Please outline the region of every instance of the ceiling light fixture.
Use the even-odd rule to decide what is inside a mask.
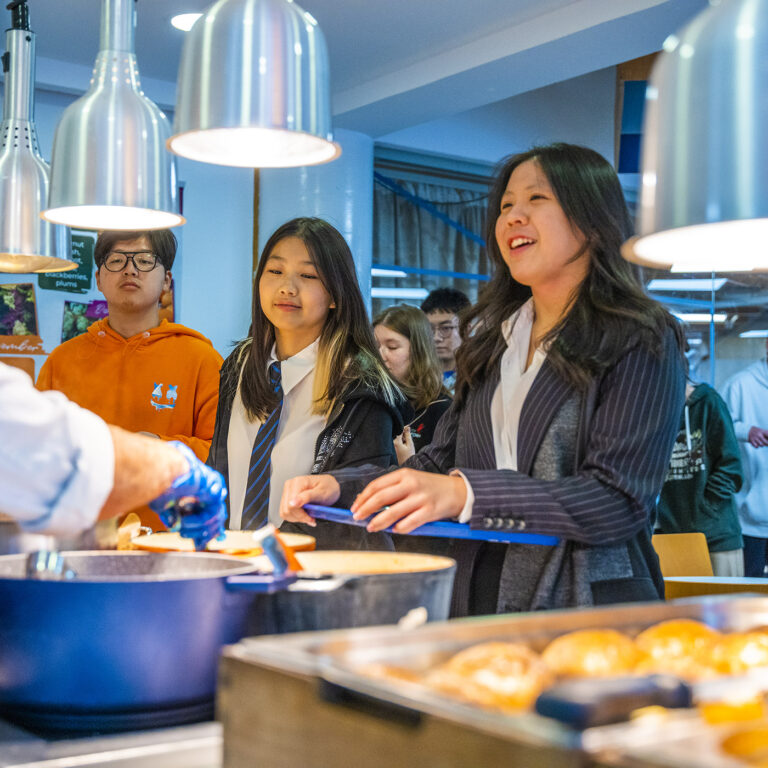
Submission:
[[[51,184],[48,208],[42,213],[47,220],[85,229],[114,229],[137,230],[166,228],[185,223],[178,212],[175,158],[166,150],[165,143],[170,133],[169,121],[156,105],[146,97],[141,89],[134,48],[136,14],[133,0],[103,0],[99,52],[96,59],[89,91],[65,110],[56,128],[51,165]]]
[[[172,17],[170,21],[173,27],[185,32],[189,32],[195,23],[203,14],[201,13],[185,13],[181,14],[178,14]]]
[[[372,298],[391,298],[424,299],[428,294],[428,290],[421,288],[399,288],[371,287],[371,294]]]
[[[12,11],[12,27],[6,31],[6,52],[2,58],[5,77],[3,119],[0,125],[0,272],[23,273],[65,271],[76,268],[77,264],[69,259],[70,243],[68,229],[41,220],[40,213],[47,201],[50,169],[40,153],[34,121],[35,35],[30,29],[26,0],[16,0],[8,6]]]
[[[739,338],[768,338],[768,329],[757,329],[753,330],[745,331],[739,334]]]
[[[728,316],[724,313],[716,313],[712,314],[708,313],[681,313],[673,312],[672,314],[679,319],[684,322],[692,324],[707,324],[711,322],[719,324],[726,322]]]
[[[371,276],[374,277],[399,278],[404,278],[408,276],[407,273],[396,268],[374,267],[371,270]]]
[[[332,141],[328,58],[324,39],[315,19],[290,0],[217,0],[193,27],[184,42],[178,80],[174,132],[167,145],[175,153],[201,162],[242,167],[288,167],[319,164],[332,160],[340,154],[340,147]]]
[[[704,278],[698,279],[694,278],[688,279],[683,278],[679,279],[652,279],[647,286],[648,291],[654,291],[705,292],[718,291],[727,282],[727,278]]]
[[[681,272],[768,270],[768,111],[765,86],[768,75],[768,3],[761,0],[723,0],[713,2],[677,35],[667,40],[655,66],[646,93],[646,113],[644,130],[639,235],[626,243],[621,251],[628,260],[647,266]]]

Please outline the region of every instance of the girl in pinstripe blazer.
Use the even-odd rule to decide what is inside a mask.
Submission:
[[[654,599],[663,596],[663,584],[650,536],[655,501],[662,486],[684,400],[683,338],[677,322],[645,293],[631,266],[620,257],[620,244],[630,236],[630,219],[616,173],[602,156],[584,147],[557,143],[516,155],[503,162],[490,195],[486,240],[497,270],[463,326],[474,329],[458,352],[456,400],[439,424],[433,442],[393,473],[366,467],[288,481],[284,490],[280,514],[289,520],[308,521],[301,506],[309,502],[351,504],[356,519],[369,519],[368,530],[377,531],[392,525],[397,533],[407,533],[426,522],[446,518],[458,519],[478,528],[496,528],[556,535],[561,541],[556,547],[449,542],[446,549],[460,560],[453,613],[526,610]]]

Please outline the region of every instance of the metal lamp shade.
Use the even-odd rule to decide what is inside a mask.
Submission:
[[[626,259],[648,266],[684,272],[768,270],[768,0],[723,0],[702,12],[678,35],[668,39],[652,73],[646,99],[639,236],[627,242],[622,250]]]
[[[69,231],[64,227],[54,225],[42,220],[39,215],[47,200],[49,184],[49,169],[39,150],[33,116],[35,44],[35,33],[25,29],[8,29],[6,33],[6,49],[8,53],[8,71],[5,83],[3,120],[0,126],[0,272],[22,273],[64,271],[76,268],[78,264],[69,260],[70,248]]]
[[[164,146],[170,134],[170,122],[157,106],[142,93],[134,51],[135,0],[104,0],[101,27],[101,47],[96,59],[89,91],[65,110],[56,129],[52,157],[51,186],[48,207],[43,214],[46,219],[86,229],[140,230],[166,228],[185,223],[183,217],[178,214],[175,160]]]
[[[194,25],[185,40],[178,78],[174,133],[167,145],[173,152],[195,160],[216,164],[245,167],[287,167],[318,164],[332,160],[340,154],[340,147],[332,142],[328,59],[324,38],[315,20],[294,3],[287,0],[217,0]]]

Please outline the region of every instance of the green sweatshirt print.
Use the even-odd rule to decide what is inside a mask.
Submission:
[[[742,486],[742,470],[739,447],[729,412],[725,403],[714,389],[703,383],[696,386],[686,401],[679,432],[675,442],[669,469],[657,507],[657,531],[663,533],[701,532],[705,534],[710,551],[726,551],[741,548],[743,544],[734,495]]]

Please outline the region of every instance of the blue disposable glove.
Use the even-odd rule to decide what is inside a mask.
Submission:
[[[209,541],[223,535],[226,516],[225,500],[227,493],[226,485],[223,477],[219,472],[200,461],[190,449],[181,442],[175,441],[168,443],[181,453],[189,464],[189,471],[177,477],[169,489],[152,501],[149,506],[156,512],[167,527],[194,541],[196,550],[204,550]]]

